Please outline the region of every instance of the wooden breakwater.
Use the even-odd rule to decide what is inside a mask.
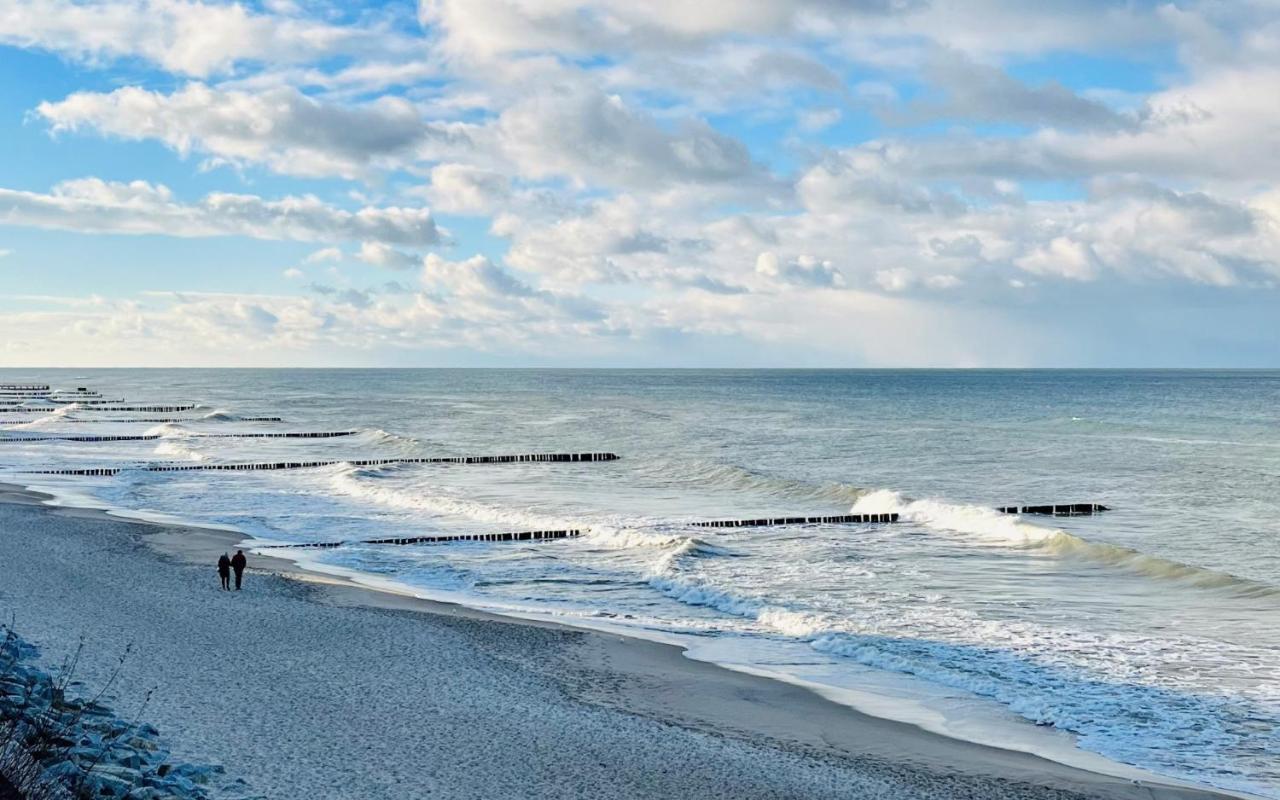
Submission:
[[[184,404],[180,405],[122,405],[96,406],[81,410],[97,412],[121,412],[125,411],[134,412],[169,413],[191,411],[197,407],[193,404]],[[45,414],[52,413],[55,409],[46,407],[42,408],[9,408],[3,409],[4,413],[40,413]],[[55,410],[62,410],[66,406],[62,406]],[[113,420],[100,420],[106,422]]]
[[[1107,506],[1095,503],[1076,503],[1074,504],[1058,504],[996,507],[999,512],[1010,514],[1044,515],[1049,516],[1086,516],[1111,510]]]
[[[11,383],[0,383],[0,390],[5,391],[49,391],[51,387],[47,384],[33,384]]]
[[[96,419],[65,418],[59,419],[59,424],[99,424],[110,423],[114,424],[137,423],[181,423],[204,422],[216,422],[223,421],[216,418],[194,417],[167,418]],[[240,422],[284,422],[283,417],[267,417],[243,417],[227,421]],[[0,424],[21,424],[24,420],[10,420],[0,419]],[[5,409],[0,409],[0,414],[4,413]]]
[[[427,536],[387,538],[379,539],[273,545],[265,545],[255,549],[325,549],[353,545],[373,545],[377,544],[396,545],[430,544],[456,542],[508,542],[553,540],[579,537],[583,532],[579,529],[553,530],[470,534],[446,534]]]
[[[0,444],[16,442],[66,441],[81,442],[149,441],[168,438],[160,434],[82,435],[67,434],[61,435],[26,436],[16,437],[0,437]],[[360,431],[315,432],[255,432],[212,434],[189,434],[185,437],[174,437],[179,438],[215,439],[234,438],[276,438],[299,439],[331,438],[355,435]]]
[[[691,527],[717,528],[756,527],[807,524],[852,524],[875,523],[895,523],[899,521],[899,513],[881,513],[877,514],[853,514],[826,516],[780,517],[749,519],[702,521],[689,523]]]
[[[377,459],[348,459],[255,463],[208,463],[143,465],[132,467],[79,468],[46,470],[26,470],[27,474],[39,474],[111,477],[127,470],[155,472],[210,471],[261,471],[314,468],[343,464],[358,467],[403,464],[476,464],[594,462],[619,460],[619,456],[611,453],[554,453],[540,454],[440,457],[412,457]]]
[[[504,542],[577,538],[585,532],[581,529],[561,529],[555,530],[471,534],[442,534],[438,535],[324,542],[315,542],[261,546],[256,549],[317,549],[334,548],[351,545],[405,545],[459,542]],[[889,523],[898,521],[898,513],[880,514],[859,514],[738,520],[722,520],[685,523],[694,527],[712,527],[716,528],[778,526],[782,525],[809,524]]]

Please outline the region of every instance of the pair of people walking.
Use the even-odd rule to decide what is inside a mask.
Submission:
[[[230,580],[232,571],[234,571],[235,583],[235,590],[241,590],[242,576],[247,564],[247,560],[242,550],[238,550],[235,556],[229,558],[225,552],[218,561],[218,570],[222,590],[230,590]]]

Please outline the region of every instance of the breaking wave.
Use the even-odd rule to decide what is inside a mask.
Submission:
[[[154,455],[166,456],[188,461],[202,461],[207,459],[206,455],[179,440],[173,439],[164,439],[159,442],[153,450]]]
[[[1207,568],[1184,564],[1123,546],[1089,541],[1057,528],[1050,528],[1028,522],[1018,515],[1005,514],[994,509],[975,505],[949,503],[932,499],[910,500],[891,490],[878,490],[865,495],[852,506],[851,513],[899,513],[902,519],[918,523],[930,529],[965,534],[983,545],[1044,550],[1059,555],[1076,557],[1142,574],[1149,577],[1176,581],[1196,588],[1216,590],[1243,597],[1280,596],[1279,587]]]
[[[545,514],[532,509],[508,507],[465,498],[436,487],[417,486],[405,487],[392,485],[391,477],[400,469],[394,466],[376,469],[359,468],[338,464],[331,473],[329,483],[331,489],[346,497],[374,503],[388,508],[425,512],[436,515],[462,517],[479,521],[503,524],[516,529],[543,530],[582,527],[581,521]]]

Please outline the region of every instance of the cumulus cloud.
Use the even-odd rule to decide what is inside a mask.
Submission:
[[[275,201],[248,194],[210,193],[196,203],[183,203],[165,186],[141,181],[109,182],[94,177],[60,182],[47,194],[0,188],[0,223],[85,232],[137,234],[160,234],[183,237],[238,235],[254,238],[311,241],[363,240],[417,246],[438,242],[441,236],[429,211],[423,208],[367,207],[352,212],[329,205],[312,196],[289,196]]]
[[[1137,122],[1135,116],[1121,113],[1096,100],[1083,97],[1059,83],[1050,81],[1034,86],[1015,79],[998,66],[979,63],[956,52],[940,50],[925,63],[924,74],[928,82],[945,96],[942,100],[922,100],[909,105],[904,113],[909,118],[1001,122],[1072,129],[1081,128],[1122,129],[1134,127]]]
[[[421,258],[411,253],[401,251],[380,242],[368,241],[362,243],[356,257],[363,263],[395,270],[407,269],[421,263]]]
[[[420,37],[379,22],[381,11],[354,14],[284,1],[251,7],[186,0],[53,1],[53,15],[23,0],[0,10],[0,42],[50,50],[73,60],[76,74],[132,58],[170,73],[108,74],[92,88],[42,102],[32,113],[60,147],[76,147],[81,134],[160,143],[197,167],[233,165],[213,180],[327,179],[314,191],[364,206],[351,211],[308,195],[278,198],[223,192],[183,201],[158,183],[69,180],[46,193],[0,189],[0,222],[75,231],[294,239],[325,244],[298,265],[354,262],[402,272],[383,286],[355,287],[334,267],[324,284],[302,287],[302,269],[287,270],[304,297],[170,298],[165,308],[120,304],[74,329],[135,340],[200,330],[213,342],[241,345],[236,326],[280,347],[325,349],[339,334],[354,346],[537,350],[539,340],[573,343],[567,350],[605,352],[608,342],[731,342],[735,354],[805,353],[805,342],[856,361],[924,360],[933,347],[944,363],[990,363],[994,345],[973,335],[1022,333],[999,357],[1024,360],[1035,347],[1012,316],[1071,295],[1120,312],[1151,285],[1177,284],[1184,293],[1274,290],[1280,279],[1280,151],[1273,146],[1280,110],[1257,99],[1280,93],[1280,25],[1265,4],[1031,4],[1002,0],[712,0],[699,4],[610,0],[423,0]],[[1070,75],[1050,54],[1087,54],[1120,66]],[[854,313],[896,332],[892,348],[861,329],[844,334]],[[466,217],[455,242],[422,206]],[[1176,51],[1179,68],[1156,73],[1136,55]],[[947,336],[919,333],[920,320],[944,318]],[[422,255],[448,237],[451,255]],[[387,33],[385,49],[370,43],[374,31]]]
[[[255,13],[239,3],[206,3],[193,0],[107,0],[91,4],[67,0],[13,0],[0,9],[0,43],[51,50],[89,61],[130,57],[142,58],[172,72],[200,77],[227,71],[242,61],[298,62],[343,53],[379,52],[406,47],[402,40],[387,30],[335,25],[290,15]]]
[[[318,263],[337,262],[343,260],[344,255],[341,249],[336,247],[325,247],[312,252],[303,259],[304,263],[313,264]]]
[[[533,94],[507,108],[496,122],[502,150],[523,174],[535,179],[563,175],[579,182],[629,187],[655,187],[674,182],[708,183],[753,181],[765,175],[743,144],[696,118],[685,119],[673,131],[661,126],[648,114],[627,104],[623,99],[587,88],[564,86]]]
[[[618,0],[585,0],[581,2],[531,3],[514,0],[425,0],[421,5],[422,21],[445,31],[446,46],[455,54],[482,57],[537,51],[567,52],[577,54],[631,52],[644,50],[700,47],[720,37],[750,35],[784,35],[879,15],[899,14],[924,4],[915,0],[707,0],[694,7],[676,0],[655,0],[644,5]]]
[[[128,86],[108,93],[78,92],[58,102],[41,102],[35,111],[57,132],[87,129],[129,140],[156,139],[184,155],[195,151],[232,163],[262,163],[281,173],[297,175],[359,177],[374,169],[395,168],[430,154],[431,148],[467,148],[466,126],[424,122],[411,104],[400,98],[384,97],[370,103],[352,107],[322,102],[287,86],[256,92],[222,90],[193,82],[170,94]]]
[[[430,174],[430,183],[426,193],[435,208],[444,212],[467,214],[478,214],[493,213],[510,194],[510,181],[506,176],[494,170],[458,163],[447,163],[434,166]]]
[[[755,271],[760,275],[772,279],[805,286],[827,288],[838,288],[844,286],[844,278],[840,271],[829,261],[805,254],[784,262],[774,252],[763,252],[758,257],[755,264]]]

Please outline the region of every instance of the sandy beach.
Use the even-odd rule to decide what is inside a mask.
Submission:
[[[114,694],[116,708],[127,713],[149,689],[157,689],[145,713],[181,757],[222,764],[264,798],[688,797],[761,798],[1210,798],[1213,793],[1114,778],[1056,764],[1034,756],[962,742],[855,712],[797,687],[688,660],[670,646],[594,632],[513,620],[329,581],[296,579],[296,566],[254,556],[244,592],[219,592],[212,558],[240,540],[237,534],[118,521],[95,512],[42,507],[37,496],[8,487],[0,497],[1,612],[55,664],[84,636],[87,650],[78,674],[91,686],[104,679],[126,645],[132,649]]]

